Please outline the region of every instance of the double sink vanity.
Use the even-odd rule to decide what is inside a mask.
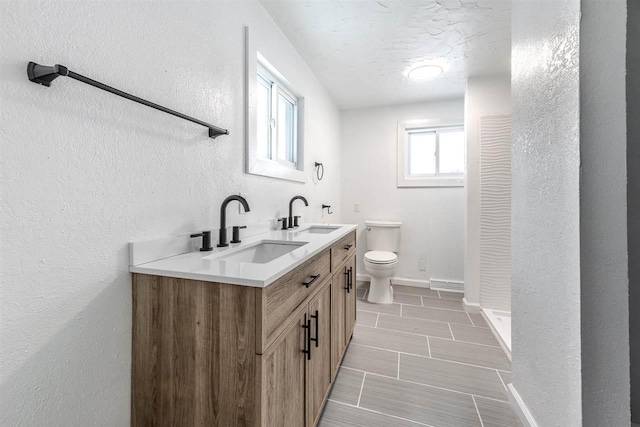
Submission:
[[[354,328],[356,315],[356,236],[356,225],[306,225],[295,229],[273,231],[243,239],[242,243],[205,252],[194,250],[192,240],[187,236],[131,244],[131,270],[133,277],[132,426],[163,425],[260,426],[310,427],[316,425]]]

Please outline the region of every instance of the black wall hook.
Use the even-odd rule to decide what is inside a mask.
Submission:
[[[333,212],[331,210],[331,205],[327,205],[323,204],[322,207],[323,211],[325,209],[327,209],[328,213],[329,214],[333,214]]]

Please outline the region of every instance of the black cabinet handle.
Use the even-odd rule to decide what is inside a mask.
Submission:
[[[344,246],[345,251],[346,250],[349,250],[353,245],[354,244],[348,244]]]
[[[352,289],[353,281],[352,272],[353,268],[351,267],[349,267],[348,272],[348,285],[349,289]]]
[[[346,277],[346,285],[344,289],[348,292],[346,293],[350,293],[350,286],[349,281],[350,283],[350,277],[349,270],[345,265],[345,270],[344,274]]]
[[[311,315],[310,317],[315,320],[315,338],[310,338],[310,341],[315,341],[315,345],[316,349],[319,345],[319,313],[316,309],[315,314],[316,315]]]
[[[322,275],[318,274],[314,276],[311,276],[312,278],[313,279],[308,282],[304,282],[305,287],[309,288],[309,287]]]
[[[305,338],[306,344],[305,348],[302,352],[306,354],[307,356],[307,360],[311,360],[311,319],[307,320],[307,315],[305,312],[304,325],[301,326],[305,329]]]

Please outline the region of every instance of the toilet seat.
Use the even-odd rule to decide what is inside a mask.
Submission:
[[[384,251],[370,251],[365,253],[364,258],[365,262],[368,262],[372,264],[381,265],[391,264],[396,263],[398,259],[396,254],[392,252]]]

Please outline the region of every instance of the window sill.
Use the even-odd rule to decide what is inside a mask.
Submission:
[[[255,175],[265,176],[269,177],[297,182],[306,183],[307,179],[304,172],[278,163],[278,162],[268,160],[256,159],[248,168],[247,173]]]
[[[427,187],[464,187],[464,178],[427,178],[413,179],[405,178],[403,179],[399,179],[397,183],[397,188]]]

